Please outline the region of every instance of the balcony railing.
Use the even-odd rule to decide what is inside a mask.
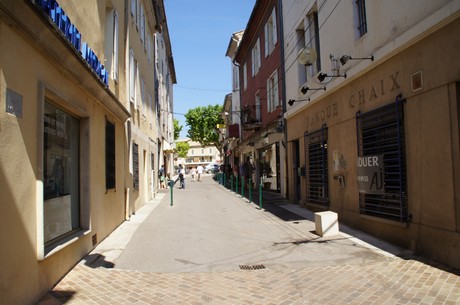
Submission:
[[[242,123],[243,129],[247,131],[259,129],[262,125],[261,114],[260,105],[246,105],[242,110]]]

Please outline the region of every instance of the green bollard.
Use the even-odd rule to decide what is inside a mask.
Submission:
[[[230,177],[231,191],[233,191],[233,177],[235,176],[231,175]]]
[[[174,181],[170,180],[168,184],[169,184],[170,188],[170,206],[173,206],[173,193]]]
[[[238,195],[238,182],[239,184],[238,180],[238,176],[236,176],[236,191],[235,191]]]
[[[242,184],[241,182],[241,196],[244,197],[244,191],[245,187],[244,182],[244,177],[242,177],[241,180]]]
[[[222,173],[223,177],[223,186],[226,187],[227,187],[227,181],[226,180],[227,178],[225,173]]]
[[[249,184],[248,182],[249,186],[249,201],[251,204],[252,200],[252,181],[250,177],[249,180]]]
[[[263,184],[262,186],[262,180],[259,186],[259,206],[261,210],[262,208],[262,188]]]

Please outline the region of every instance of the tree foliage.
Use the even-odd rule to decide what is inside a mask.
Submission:
[[[176,149],[178,156],[178,157],[182,158],[186,158],[190,147],[188,142],[184,141],[185,142],[176,142]]]
[[[181,130],[182,132],[183,127],[183,125],[182,127],[177,119],[175,119],[173,120],[174,128],[174,140],[175,140],[179,139],[180,135]]]
[[[189,126],[188,135],[192,141],[197,141],[203,146],[213,145],[219,149],[220,152],[221,148],[221,145],[219,137],[219,131],[216,124],[223,124],[223,120],[221,114],[223,110],[222,105],[209,105],[207,106],[200,106],[189,110],[185,115],[186,120],[186,124]]]

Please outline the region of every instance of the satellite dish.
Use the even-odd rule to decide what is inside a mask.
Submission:
[[[298,60],[300,64],[307,66],[309,66],[315,63],[317,58],[317,54],[314,48],[305,47],[301,49],[298,54]]]

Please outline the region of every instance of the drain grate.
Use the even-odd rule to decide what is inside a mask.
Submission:
[[[263,265],[239,265],[240,270],[256,270],[265,269],[265,266]]]

